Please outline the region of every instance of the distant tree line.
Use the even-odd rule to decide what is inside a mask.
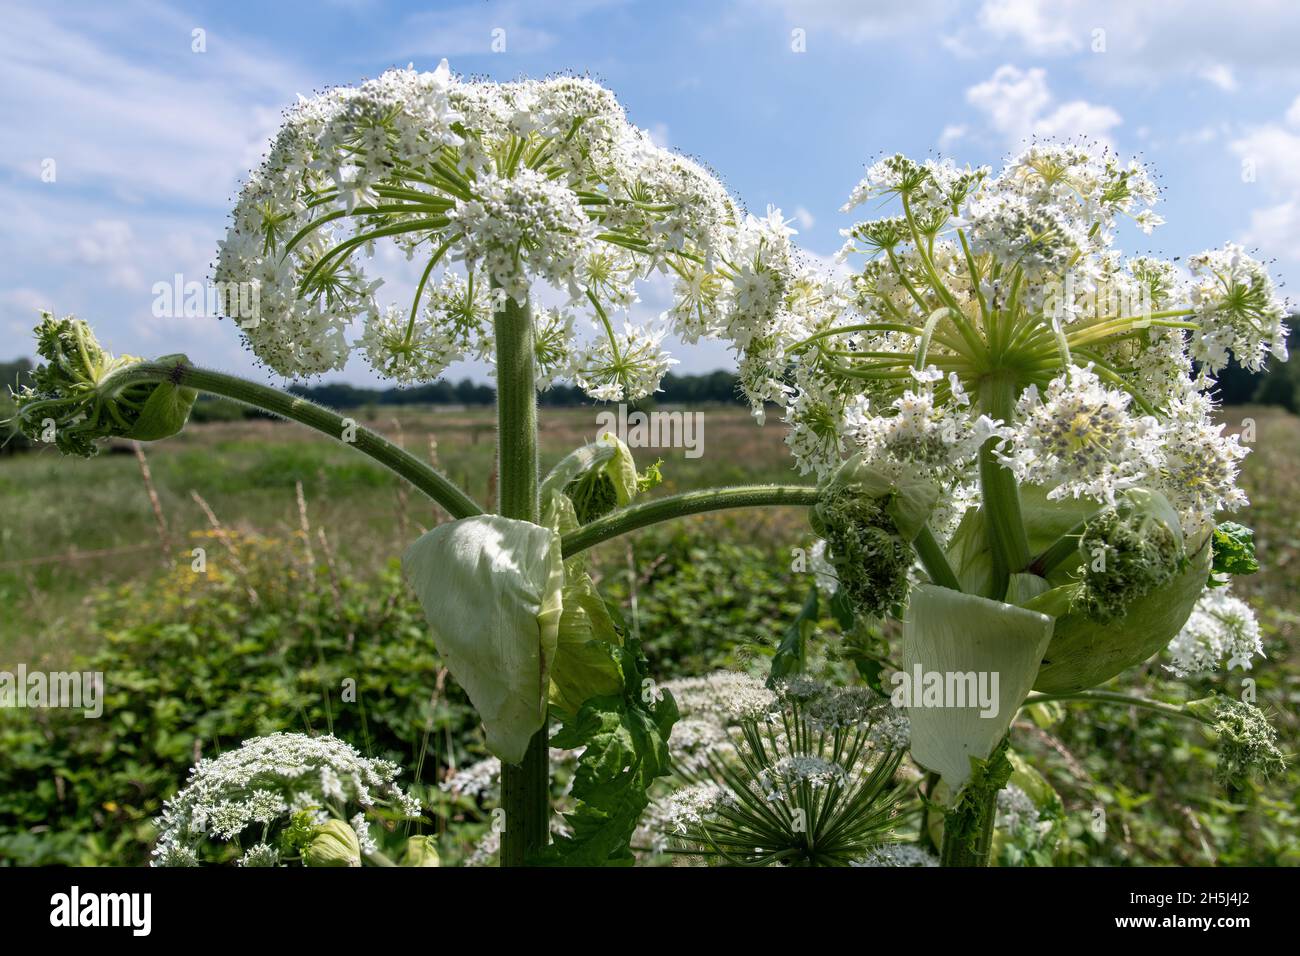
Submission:
[[[457,383],[445,380],[415,387],[378,389],[335,383],[308,386],[294,385],[290,390],[297,394],[333,408],[346,409],[366,406],[419,405],[492,405],[495,400],[495,389],[490,385],[464,379]],[[742,403],[735,373],[720,371],[697,375],[665,375],[660,392],[638,405],[664,404]],[[555,407],[586,406],[596,404],[578,388],[570,385],[557,385],[538,394],[539,405]]]
[[[444,380],[409,388],[366,388],[339,382],[308,386],[293,385],[290,391],[335,409],[346,409],[383,406],[430,405],[488,406],[496,400],[493,386],[465,378],[458,382]],[[1294,413],[1300,413],[1300,357],[1290,363],[1271,362],[1263,372],[1251,373],[1234,364],[1220,371],[1217,396],[1225,405],[1258,404],[1281,406]],[[660,404],[743,403],[735,373],[720,370],[709,373],[692,375],[667,374],[659,393],[634,405],[645,409]],[[0,454],[28,448],[29,442],[8,423],[14,409],[8,394],[30,382],[31,360],[23,358],[0,363]],[[191,417],[195,422],[223,421],[266,416],[262,413],[223,399],[201,396]],[[583,406],[596,404],[574,386],[558,385],[539,394],[539,404],[552,407]],[[1289,344],[1293,354],[1300,348],[1300,331],[1292,331]],[[1300,319],[1292,317],[1293,330]]]

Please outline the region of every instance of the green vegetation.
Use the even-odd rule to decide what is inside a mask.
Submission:
[[[136,864],[147,858],[161,801],[180,787],[195,757],[223,752],[247,737],[279,731],[332,731],[370,755],[400,761],[410,772],[400,779],[432,808],[409,835],[429,835],[446,865],[462,862],[490,825],[490,803],[440,792],[437,782],[486,753],[474,714],[433,653],[421,610],[391,561],[435,516],[427,502],[407,494],[344,447],[315,441],[293,426],[262,419],[195,425],[165,444],[144,446],[169,534],[168,570],[138,463],[131,454],[104,454],[91,461],[60,460],[46,450],[0,459],[0,585],[9,613],[0,627],[0,670],[18,663],[105,671],[105,717],[95,721],[67,711],[0,710],[0,863]],[[1299,865],[1300,775],[1293,762],[1267,782],[1221,787],[1215,742],[1194,723],[1136,708],[1054,702],[1027,707],[1011,725],[1010,745],[1053,789],[1050,818],[1062,841],[1052,854],[1028,827],[997,836],[993,853],[1004,864]],[[805,602],[813,575],[792,569],[792,548],[807,548],[813,537],[801,509],[764,510],[686,518],[588,551],[589,570],[643,647],[646,675],[657,681],[753,663],[762,672]],[[1106,688],[1187,701],[1240,693],[1247,676],[1289,754],[1297,740],[1296,569],[1300,566],[1299,419],[1272,409],[1231,409],[1230,429],[1252,418],[1258,434],[1245,474],[1260,572],[1234,580],[1234,589],[1259,610],[1268,658],[1247,674],[1236,671],[1188,681],[1169,680],[1159,656]],[[719,467],[750,481],[789,480],[780,425],[757,429],[742,410],[708,410],[704,458],[692,460],[669,448],[657,497],[715,483]],[[436,435],[441,462],[470,473],[491,468],[490,412],[408,409],[369,422],[414,452]],[[879,674],[880,633],[843,632],[824,601],[807,629],[811,669]],[[543,469],[596,430],[591,410],[549,410],[541,416]],[[1224,529],[1220,564],[1242,565],[1245,545]],[[589,736],[619,747],[623,738],[592,712]],[[207,572],[190,569],[194,547],[206,549]],[[210,506],[223,531],[214,531],[191,489]],[[301,481],[307,522],[305,534],[295,487]],[[606,794],[593,778],[595,801]]]

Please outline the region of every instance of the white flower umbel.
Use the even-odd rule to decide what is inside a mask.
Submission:
[[[1158,468],[1161,431],[1155,417],[1130,415],[1131,396],[1121,390],[1104,387],[1091,367],[1071,367],[1051,382],[1042,398],[1031,384],[1022,395],[1017,406],[1017,420],[1009,433],[1006,449],[1000,456],[1020,481],[1055,486],[1048,497],[1087,497],[1113,504],[1116,494],[1140,482]]]
[[[1225,588],[1206,588],[1183,628],[1167,648],[1172,661],[1166,668],[1180,677],[1214,672],[1225,663],[1228,668],[1251,669],[1253,657],[1263,656],[1261,631],[1253,611],[1244,601],[1234,596]]]
[[[519,302],[565,301],[564,318],[535,309],[540,388],[564,377],[604,400],[632,400],[654,392],[671,361],[660,346],[664,333],[627,325],[617,334],[608,313],[627,311],[637,300],[636,283],[656,270],[675,278],[676,296],[667,311],[669,330],[688,340],[720,334],[747,316],[765,323],[787,288],[790,231],[775,211],[763,220],[745,216],[715,177],[696,163],[656,146],[647,134],[629,123],[614,95],[589,79],[566,77],[510,83],[472,82],[453,75],[445,62],[431,73],[394,69],[355,88],[333,88],[290,109],[265,161],[244,186],[213,275],[226,288],[256,287],[258,311],[238,321],[249,346],[270,368],[287,376],[306,376],[341,368],[356,345],[379,374],[402,384],[430,381],[460,358],[491,356],[493,309],[503,305],[488,289]],[[363,262],[388,242],[423,268],[413,301],[386,304]],[[595,341],[585,342],[576,334],[571,309],[595,318]]]
[[[1233,246],[1191,257],[1189,274],[1172,261],[1125,256],[1114,247],[1121,221],[1148,232],[1162,223],[1150,208],[1160,198],[1146,167],[1084,146],[1035,143],[999,171],[894,155],[872,163],[844,209],[885,206],[878,217],[845,228],[840,260],[859,264],[846,282],[807,268],[774,223],[747,222],[743,228],[763,237],[761,262],[777,274],[741,283],[746,306],[723,327],[740,354],[740,382],[759,416],[765,403],[779,405],[790,428],[787,439],[800,470],[825,476],[846,456],[868,452],[875,467],[925,474],[944,489],[942,523],[952,526],[960,516],[952,505],[986,505],[978,472],[1002,438],[1001,459],[1019,481],[1046,485],[1055,497],[1110,503],[1126,487],[1145,485],[1167,491],[1189,529],[1202,527],[1209,512],[1243,503],[1234,483],[1238,446],[1213,434],[1204,408],[1214,372],[1231,357],[1251,369],[1285,354],[1285,308],[1264,266]],[[1208,445],[1203,461],[1192,454],[1196,443]],[[706,283],[695,297],[709,298]]]
[[[284,853],[271,849],[270,836],[279,836],[286,828],[318,826],[330,819],[343,820],[347,811],[359,808],[351,817],[361,847],[374,846],[364,826],[366,811],[381,805],[411,819],[421,814],[420,803],[394,783],[401,769],[389,761],[364,758],[351,745],[331,736],[312,737],[300,734],[279,733],[247,740],[239,748],[195,765],[184,788],[164,806],[153,864],[159,866],[196,865],[218,850],[212,843],[238,843],[253,837],[239,863],[245,866],[277,865]],[[299,850],[304,840],[288,845]]]

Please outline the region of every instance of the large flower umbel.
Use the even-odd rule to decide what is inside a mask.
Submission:
[[[615,318],[637,301],[636,283],[656,270],[676,279],[677,294],[668,314],[673,330],[689,340],[725,329],[734,310],[763,308],[759,289],[777,285],[767,258],[786,247],[789,231],[778,219],[746,219],[718,180],[697,163],[655,145],[647,133],[630,124],[612,92],[577,76],[507,83],[465,81],[452,74],[444,61],[433,73],[396,69],[355,87],[334,88],[291,108],[266,160],[244,187],[217,262],[216,278],[224,290],[256,289],[257,314],[239,317],[249,347],[269,366],[292,377],[342,368],[355,344],[353,326],[364,327],[358,344],[378,373],[404,383],[432,380],[461,357],[492,355],[492,311],[508,297],[522,305],[548,286],[546,296],[564,303],[561,315],[549,314],[537,343],[539,363],[549,372],[539,384],[566,377],[598,399],[633,400],[654,391],[673,360],[657,346],[664,330],[630,327],[616,332]],[[369,276],[363,261],[388,241],[423,268],[413,299],[397,304],[380,302],[380,279]]]
[[[887,216],[847,228],[843,259],[866,258],[859,271],[815,296],[787,297],[787,308],[776,315],[751,314],[732,335],[742,353],[742,383],[754,400],[781,403],[792,426],[790,442],[800,468],[823,475],[859,449],[901,474],[928,473],[960,500],[980,504],[966,493],[978,479],[978,447],[992,436],[1000,439],[999,454],[1019,481],[1048,487],[1053,498],[1082,497],[1110,505],[1125,488],[1144,487],[1165,493],[1189,527],[1208,523],[1216,509],[1245,504],[1235,480],[1244,448],[1211,423],[1213,375],[1232,358],[1251,370],[1286,356],[1285,307],[1264,267],[1235,245],[1193,256],[1186,272],[1171,261],[1123,256],[1113,245],[1122,219],[1148,231],[1162,221],[1150,211],[1158,196],[1146,168],[1076,146],[1036,143],[995,176],[991,170],[894,155],[871,166],[846,206],[892,204]],[[786,284],[807,280],[788,269]]]

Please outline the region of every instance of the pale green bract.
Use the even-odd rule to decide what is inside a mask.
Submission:
[[[1004,737],[1017,710],[1028,695],[1052,635],[1053,619],[1047,615],[926,583],[913,590],[903,629],[903,675],[910,679],[917,673],[999,675],[993,713],[984,716],[979,705],[957,707],[952,700],[942,700],[939,706],[918,706],[915,699],[908,708],[912,755],[922,765],[940,773],[952,792],[958,792],[971,773],[971,759],[985,760]]]
[[[403,569],[423,607],[437,647],[454,678],[466,692],[483,721],[489,750],[508,764],[521,762],[531,736],[544,725],[550,673],[556,654],[564,578],[559,534],[538,525],[497,515],[478,515],[435,527],[414,542],[403,557]]]

